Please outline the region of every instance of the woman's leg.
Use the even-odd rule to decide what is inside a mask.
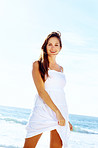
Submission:
[[[37,143],[40,138],[42,134],[41,132],[41,134],[28,138],[25,139],[24,147],[22,148],[35,148]]]
[[[62,148],[62,141],[56,129],[54,131],[53,129],[50,133],[50,148]]]

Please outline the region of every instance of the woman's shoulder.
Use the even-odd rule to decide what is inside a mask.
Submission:
[[[32,68],[36,69],[34,68],[38,69],[39,68],[39,64],[38,60],[37,60],[33,62],[32,67]]]

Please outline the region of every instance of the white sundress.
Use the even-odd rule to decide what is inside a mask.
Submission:
[[[62,126],[58,125],[58,120],[57,120],[55,112],[44,102],[38,94],[35,95],[35,99],[36,99],[34,107],[30,115],[29,120],[26,126],[27,133],[26,134],[26,138],[30,138],[31,137],[39,134],[44,132],[45,131],[50,131],[56,129],[59,134],[61,138],[63,143],[63,147],[66,148],[67,148],[69,133],[70,132],[69,125],[68,120],[69,122],[68,111],[65,94],[64,89],[66,82],[65,76],[63,72],[57,72],[59,71],[49,69],[48,71],[49,77],[46,79],[45,84],[45,89],[48,93],[54,103],[58,108],[62,114],[66,121],[66,125],[64,126]]]

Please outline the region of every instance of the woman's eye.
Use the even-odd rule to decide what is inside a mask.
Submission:
[[[51,46],[51,44],[48,44],[48,46]]]
[[[54,45],[57,46],[59,45]]]

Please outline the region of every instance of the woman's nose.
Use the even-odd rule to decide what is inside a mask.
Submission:
[[[52,45],[52,49],[53,48],[56,46]]]

